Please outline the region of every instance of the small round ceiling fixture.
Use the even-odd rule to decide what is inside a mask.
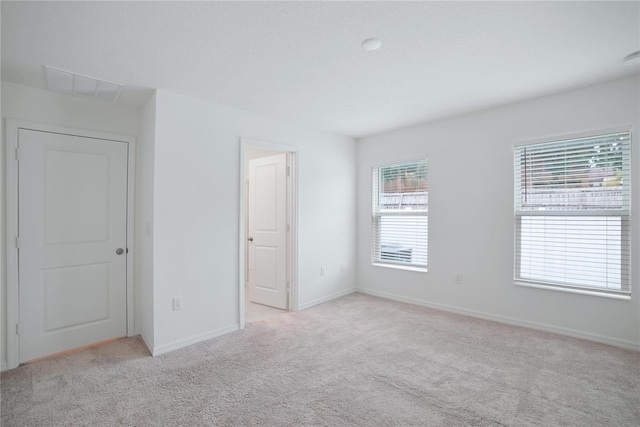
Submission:
[[[625,65],[640,65],[640,51],[637,51],[625,57],[624,61]]]
[[[365,40],[364,40],[361,45],[363,49],[370,51],[373,51],[378,49],[381,47],[382,43],[379,39],[375,38],[369,38]]]

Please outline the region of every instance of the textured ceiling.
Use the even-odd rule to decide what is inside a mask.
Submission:
[[[159,88],[300,123],[346,135],[358,137],[425,121],[547,94],[638,73],[638,66],[623,66],[623,57],[640,49],[640,2],[195,2],[2,2],[2,80],[45,88],[44,64],[128,85],[129,89],[120,102],[141,106],[148,93],[141,88]],[[384,44],[377,52],[364,51],[359,44],[368,37],[379,37]]]

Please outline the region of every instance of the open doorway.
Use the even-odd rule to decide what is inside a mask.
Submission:
[[[280,315],[288,311],[296,311],[297,306],[296,187],[296,148],[242,138],[241,143],[241,174],[240,245],[241,253],[239,290],[240,322],[241,329],[246,324]]]

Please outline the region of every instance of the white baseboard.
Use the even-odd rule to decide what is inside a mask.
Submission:
[[[141,333],[139,334],[138,334],[141,338],[143,342],[151,354],[153,354],[152,348],[153,350],[153,345],[148,341],[142,333]]]
[[[516,326],[578,338],[610,345],[631,350],[640,351],[640,343],[605,336],[541,323],[523,320],[505,316],[498,315],[446,305],[398,295],[380,291],[362,288],[358,288],[357,292],[392,300],[464,315],[471,317],[503,323]]]
[[[329,301],[358,291],[356,288],[349,289],[337,292],[324,297],[319,298],[299,305],[298,310],[301,311],[309,308]]]
[[[155,356],[175,350],[220,336],[240,330],[239,324],[235,324],[226,327],[185,338],[162,345],[154,347],[151,352],[153,356]]]

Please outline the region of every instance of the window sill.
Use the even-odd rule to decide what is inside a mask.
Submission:
[[[426,268],[422,268],[409,266],[405,266],[393,264],[375,263],[370,264],[375,267],[376,267],[388,268],[393,269],[410,271],[428,273],[428,269]]]
[[[613,299],[630,301],[631,299],[630,295],[615,294],[603,292],[600,292],[597,290],[579,289],[573,288],[558,287],[550,285],[546,285],[535,283],[520,281],[516,281],[513,283],[517,286],[535,288],[556,291],[592,296],[608,298]]]

